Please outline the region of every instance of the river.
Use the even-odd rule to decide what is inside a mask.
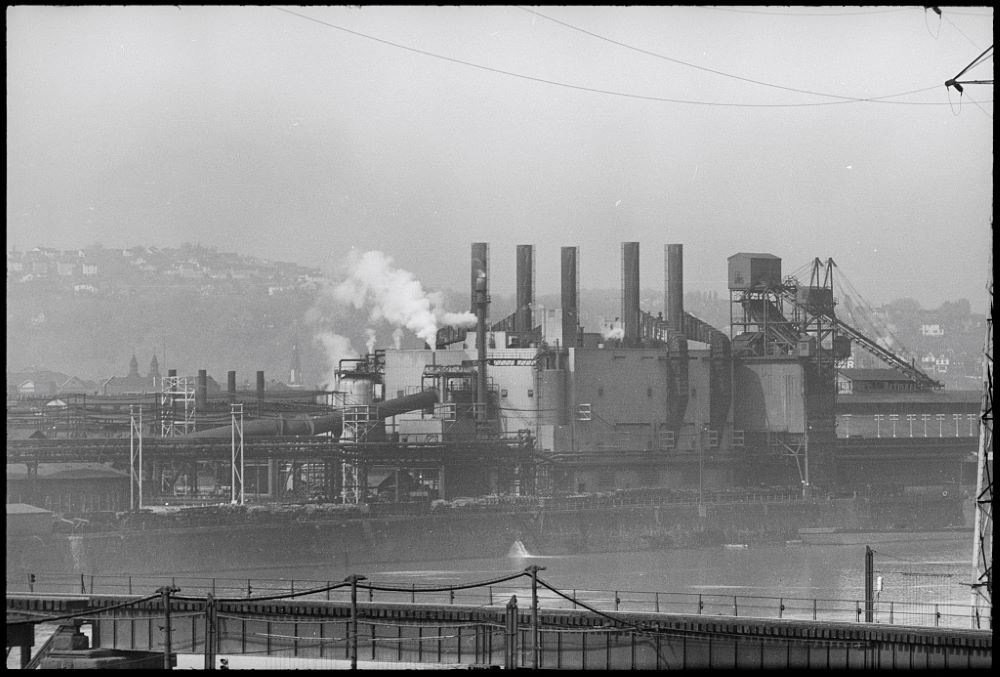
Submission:
[[[405,587],[457,586],[496,578],[534,566],[545,567],[536,575],[550,586],[600,608],[611,609],[617,593],[621,609],[716,613],[778,617],[778,606],[785,604],[784,616],[806,618],[815,613],[821,619],[855,620],[859,603],[863,609],[865,578],[865,545],[806,545],[799,542],[748,547],[724,546],[667,549],[652,551],[547,556],[544,552],[530,552],[515,541],[506,557],[495,558],[359,564],[355,567],[308,565],[268,569],[204,571],[197,575],[225,579],[255,579],[256,589],[293,583],[298,590],[327,581],[339,581],[351,574],[363,574],[370,584]],[[903,622],[969,627],[970,581],[972,577],[971,533],[962,532],[922,541],[871,542],[875,578],[882,581],[877,594],[878,622]],[[525,578],[490,590],[494,604],[504,595],[517,594],[519,600],[530,600],[530,581]],[[482,590],[459,593],[458,601],[476,602],[488,593]],[[544,588],[542,597],[551,605],[571,605]]]

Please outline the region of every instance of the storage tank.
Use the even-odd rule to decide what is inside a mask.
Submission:
[[[374,384],[371,375],[359,373],[343,373],[338,377],[337,390],[343,394],[343,402],[345,406],[364,405],[371,405],[373,401]]]

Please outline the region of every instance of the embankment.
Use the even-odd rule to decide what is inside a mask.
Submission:
[[[796,538],[799,527],[838,527],[850,529],[903,528],[918,525],[930,529],[963,524],[962,503],[953,499],[901,499],[877,501],[859,498],[817,501],[741,502],[702,504],[622,505],[591,508],[452,508],[415,515],[331,517],[321,512],[241,513],[207,526],[187,525],[160,529],[144,523],[120,530],[7,539],[7,571],[9,577],[33,572],[188,575],[327,562],[336,570],[359,563],[503,557],[514,541],[521,540],[532,553],[555,554],[642,550],[714,544],[773,542]]]

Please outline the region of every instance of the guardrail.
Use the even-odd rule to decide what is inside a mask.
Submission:
[[[773,619],[862,622],[864,618],[864,600],[709,594],[627,590],[566,589],[572,601],[541,589],[539,593],[539,607],[547,609],[574,609],[578,602],[603,611],[654,612]],[[38,573],[19,579],[6,578],[6,590],[11,593],[140,595],[149,594],[166,585],[180,588],[184,595],[210,594],[219,599],[251,599],[289,594],[301,599],[349,601],[349,591],[344,588],[303,595],[310,590],[329,587],[334,582],[305,579],[253,579],[189,577],[119,576],[78,574]],[[408,592],[366,590],[358,601],[381,602],[505,606],[514,594],[520,599],[530,598],[530,582],[470,588],[439,586],[430,591],[427,584],[403,583],[396,579],[369,578],[367,584],[409,589]],[[875,604],[874,623],[909,626],[957,628],[975,627],[972,605],[944,602],[925,603],[882,599]]]

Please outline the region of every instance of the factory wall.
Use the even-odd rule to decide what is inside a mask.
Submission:
[[[739,362],[734,369],[733,399],[734,403],[734,426],[749,433],[760,432],[805,433],[805,421],[804,376],[802,366],[797,361],[785,360],[756,360]]]
[[[592,412],[590,421],[576,421],[573,428],[577,450],[624,449],[644,449],[653,447],[661,431],[667,427],[667,399],[669,372],[669,363],[666,351],[661,348],[640,349],[596,348],[574,348],[572,352],[572,371],[569,378],[573,413],[580,404],[589,404]]]

